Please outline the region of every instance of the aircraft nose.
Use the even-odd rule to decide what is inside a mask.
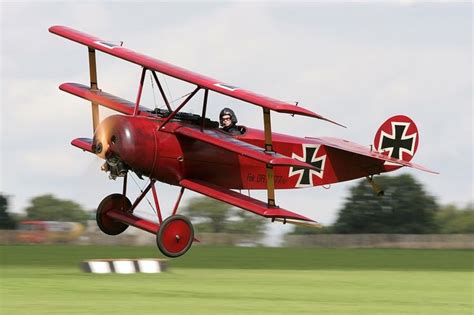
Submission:
[[[93,144],[93,148],[96,154],[105,159],[111,154],[121,155],[126,154],[126,150],[134,146],[133,134],[134,134],[132,126],[121,115],[107,117],[99,124],[94,135]]]
[[[128,170],[132,170],[137,173],[148,174],[152,172],[155,166],[157,155],[156,144],[157,140],[154,131],[156,127],[156,122],[138,117],[133,117],[121,115],[116,115],[108,117],[102,121],[96,129],[93,141],[93,151],[100,157],[106,160],[103,169],[110,172],[111,177],[122,176]]]
[[[97,155],[105,160],[109,153],[111,144],[111,136],[114,132],[116,124],[115,120],[112,116],[103,120],[97,127],[94,135],[93,142],[93,149],[96,155]]]
[[[129,126],[123,116],[115,115],[106,118],[99,124],[94,135],[93,144],[93,150],[98,156],[106,160],[106,161],[102,167],[102,170],[110,172],[110,177],[114,179],[118,176],[124,176],[129,169],[123,159],[127,154],[127,148],[133,147],[133,143]]]

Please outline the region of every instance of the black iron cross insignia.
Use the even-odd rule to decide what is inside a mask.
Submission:
[[[303,157],[299,156],[292,152],[292,158],[302,161],[312,165],[318,169],[316,170],[298,167],[291,167],[289,171],[289,175],[290,177],[298,174],[299,176],[297,183],[295,187],[303,187],[314,186],[313,181],[313,174],[321,178],[323,177],[323,172],[325,163],[326,155],[321,156],[317,158],[317,153],[319,149],[320,145],[308,144],[303,144]]]
[[[382,131],[381,136],[379,147],[379,152],[388,151],[390,157],[398,159],[402,159],[402,153],[400,152],[405,152],[412,156],[414,155],[414,151],[416,140],[417,133],[413,133],[412,135],[406,135],[408,128],[410,124],[408,123],[396,122],[392,122],[392,134],[388,134]]]

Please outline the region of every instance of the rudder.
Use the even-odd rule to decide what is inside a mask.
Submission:
[[[402,115],[396,115],[388,119],[380,126],[375,135],[373,149],[395,159],[400,159],[407,162],[411,161],[417,151],[419,140],[419,134],[417,126],[409,117]],[[384,167],[386,172],[400,168],[402,166],[389,162],[385,162]]]

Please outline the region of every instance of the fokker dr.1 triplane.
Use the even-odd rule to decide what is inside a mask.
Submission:
[[[406,166],[434,173],[424,167],[410,162],[418,148],[419,136],[415,123],[409,117],[397,115],[384,122],[376,133],[373,146],[367,147],[341,139],[326,137],[297,137],[271,132],[271,111],[293,115],[301,115],[339,124],[301,106],[266,97],[215,79],[210,78],[135,52],[127,48],[64,26],[52,26],[50,32],[87,46],[90,71],[90,86],[74,83],[64,83],[58,88],[92,102],[93,138],[74,138],[72,145],[96,155],[105,160],[104,168],[111,178],[123,177],[123,191],[106,196],[98,206],[96,219],[99,227],[105,234],[116,235],[121,233],[131,225],[156,235],[157,246],[164,255],[171,257],[182,256],[194,242],[194,229],[188,218],[176,213],[185,188],[271,219],[284,222],[315,222],[309,218],[278,206],[275,199],[275,190],[318,186],[367,177],[371,183],[374,175],[391,171]],[[128,101],[100,90],[97,82],[96,50],[139,65],[142,70],[136,101]],[[238,134],[231,134],[219,128],[219,122],[206,118],[209,91],[222,94],[262,108],[263,120],[263,130],[240,126]],[[172,108],[156,72],[196,85],[194,89],[176,108]],[[152,74],[167,109],[150,109],[139,105],[146,71]],[[162,216],[155,181],[182,187],[171,214],[166,220]],[[149,178],[149,183],[133,203],[127,197],[127,176],[129,171]],[[135,216],[134,211],[151,189],[157,215],[157,223]],[[198,115],[181,112],[186,104],[202,90],[202,114]],[[238,192],[238,190],[267,189],[267,200],[264,202]],[[119,113],[99,121],[98,105],[104,106]]]

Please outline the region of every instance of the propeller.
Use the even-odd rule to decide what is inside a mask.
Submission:
[[[95,127],[92,145],[95,154],[99,157],[103,159],[107,159],[107,152],[109,152],[110,145],[116,140],[112,134],[112,129],[113,130],[115,126],[114,119],[106,118]]]

